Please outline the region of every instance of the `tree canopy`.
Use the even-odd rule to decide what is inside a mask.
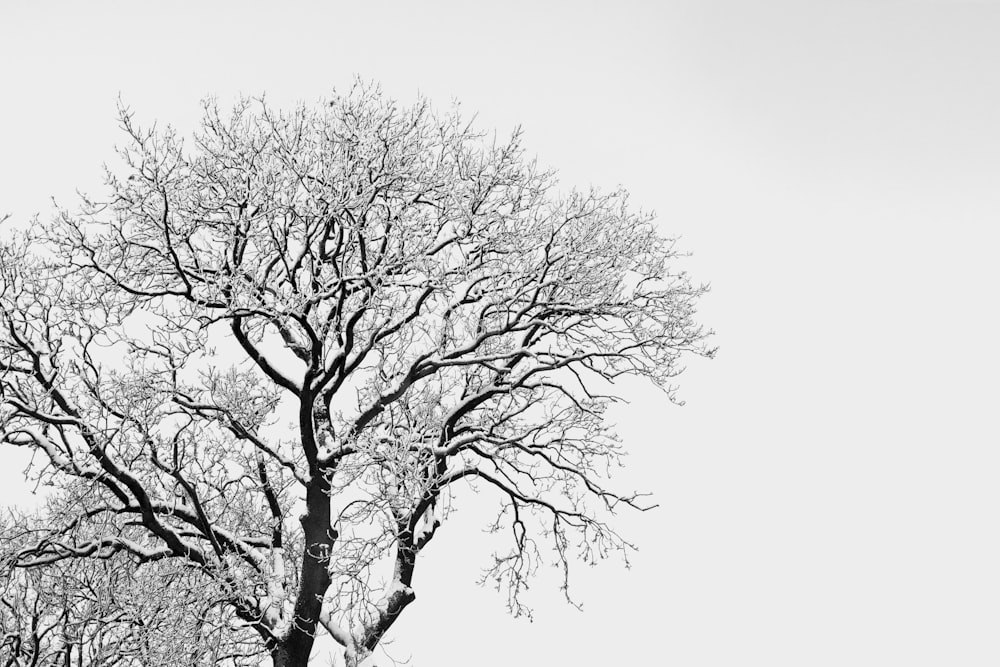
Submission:
[[[505,589],[512,612],[525,612],[520,593],[540,562],[551,559],[566,571],[578,557],[590,562],[632,547],[612,526],[616,507],[645,508],[638,495],[611,490],[606,473],[624,451],[603,417],[618,378],[639,377],[670,395],[685,354],[711,355],[694,307],[705,290],[676,268],[674,244],[660,235],[651,215],[630,207],[626,191],[560,191],[555,176],[525,157],[518,131],[506,142],[490,141],[456,111],[437,113],[426,100],[407,107],[386,98],[377,88],[362,84],[324,105],[276,111],[261,100],[240,100],[229,113],[206,101],[200,130],[183,140],[173,129],[144,128],[123,108],[122,167],[107,171],[107,193],[0,245],[0,437],[3,443],[37,451],[32,474],[53,489],[49,509],[8,523],[3,556],[12,584],[37,582],[54,568],[83,568],[92,582],[97,562],[120,563],[113,571],[174,573],[177,590],[195,591],[208,613],[176,622],[233,649],[204,654],[220,664],[254,664],[264,652],[278,665],[306,665],[318,632],[341,643],[349,666],[366,658],[416,595],[413,580],[420,553],[446,523],[458,488],[472,486],[496,505],[495,529],[509,534],[509,549],[495,553],[487,573]],[[54,647],[86,655],[84,634],[59,632]],[[171,614],[158,613],[156,627],[169,627]],[[184,596],[159,595],[180,606]]]

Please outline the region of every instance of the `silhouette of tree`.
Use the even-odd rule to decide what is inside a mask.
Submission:
[[[102,570],[116,587],[114,572],[176,573],[178,590],[202,590],[214,607],[202,634],[249,631],[277,666],[306,665],[317,633],[326,632],[343,646],[348,666],[367,657],[415,596],[412,582],[419,555],[447,521],[457,487],[472,485],[498,507],[495,528],[510,535],[510,550],[496,554],[488,574],[507,590],[511,612],[527,612],[519,595],[543,558],[552,558],[566,573],[576,557],[590,562],[632,547],[609,523],[616,507],[644,508],[638,495],[616,493],[604,479],[623,451],[602,417],[617,378],[638,377],[669,393],[685,353],[709,355],[705,331],[693,318],[703,288],[672,268],[673,245],[658,235],[650,215],[630,209],[625,191],[559,193],[554,176],[525,159],[518,132],[507,142],[489,142],[456,112],[436,114],[426,101],[403,107],[363,84],[328,104],[278,113],[262,101],[242,100],[228,115],[208,101],[200,130],[185,142],[171,129],[143,129],[122,109],[124,171],[107,175],[108,196],[58,216],[0,247],[0,431],[3,443],[36,451],[36,479],[59,490],[61,510],[30,517],[4,549],[7,562],[38,585],[49,571],[86,560],[120,564]]]

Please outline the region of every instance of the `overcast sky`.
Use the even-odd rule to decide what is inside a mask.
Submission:
[[[619,484],[653,491],[661,508],[621,522],[640,549],[629,572],[616,564],[578,570],[575,582],[583,613],[565,604],[548,580],[531,589],[535,623],[507,618],[502,595],[474,583],[490,556],[478,534],[487,517],[459,512],[427,550],[414,583],[417,599],[391,633],[390,655],[420,667],[551,665],[787,666],[996,665],[1000,660],[1000,480],[997,301],[1000,187],[1000,6],[991,2],[709,2],[55,2],[3,0],[0,10],[0,209],[20,220],[50,212],[49,196],[72,205],[75,187],[99,194],[100,164],[114,159],[117,95],[142,119],[191,128],[202,97],[265,93],[275,106],[318,100],[361,75],[405,102],[422,92],[443,106],[458,98],[484,129],[523,126],[529,151],[560,171],[564,186],[625,186],[692,255],[682,266],[713,287],[700,312],[722,349],[714,362],[692,361],[681,383],[682,408],[651,392],[630,392],[631,405],[617,413],[632,459]]]

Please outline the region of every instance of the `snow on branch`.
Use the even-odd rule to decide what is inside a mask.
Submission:
[[[686,356],[713,354],[695,308],[705,289],[675,267],[680,255],[648,214],[632,207],[626,191],[567,191],[525,154],[520,134],[490,143],[455,111],[439,113],[425,100],[406,107],[361,83],[324,106],[274,110],[261,100],[240,99],[229,113],[206,101],[201,128],[185,141],[169,128],[144,128],[122,107],[122,166],[108,172],[106,194],[0,245],[0,443],[38,452],[27,475],[57,497],[60,511],[23,518],[19,546],[0,550],[9,563],[41,572],[95,562],[124,562],[213,590],[197,642],[230,645],[232,657],[268,652],[276,665],[304,664],[318,632],[331,634],[354,665],[372,651],[415,597],[413,574],[469,485],[486,490],[474,502],[493,503],[513,546],[487,571],[508,593],[512,612],[524,611],[519,595],[546,553],[562,566],[567,594],[570,563],[578,556],[591,561],[632,548],[612,527],[615,510],[650,508],[640,493],[617,493],[607,477],[625,451],[603,417],[621,378],[641,379],[670,397]]]

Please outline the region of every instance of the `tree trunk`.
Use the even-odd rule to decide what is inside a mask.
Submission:
[[[321,475],[316,475],[307,488],[306,511],[300,519],[304,534],[305,547],[302,559],[299,589],[294,609],[293,621],[287,635],[280,639],[271,652],[274,667],[307,667],[314,642],[322,605],[322,599],[330,584],[328,561],[336,536],[330,525],[329,481]]]
[[[297,643],[284,642],[271,652],[273,667],[306,667],[308,664],[309,653],[311,652],[311,644],[307,647],[303,647]]]
[[[314,633],[304,628],[297,628],[293,627],[287,636],[271,649],[271,656],[274,667],[307,667],[315,639]]]

